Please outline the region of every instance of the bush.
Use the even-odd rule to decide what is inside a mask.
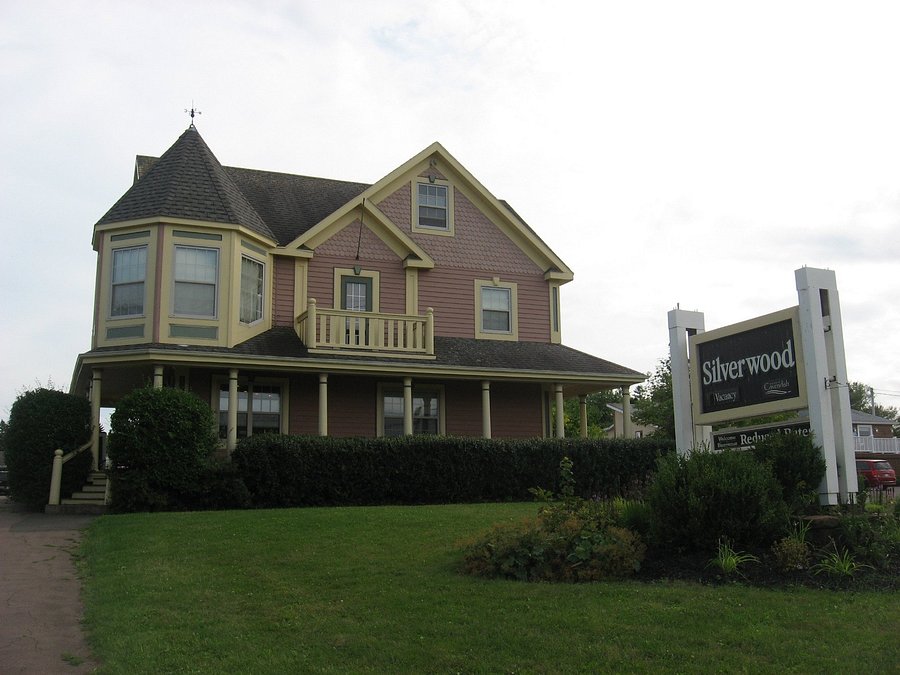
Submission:
[[[889,568],[893,558],[900,556],[900,523],[897,519],[882,515],[856,515],[848,514],[840,518],[838,539],[854,557],[876,568]]]
[[[572,461],[564,456],[559,464],[559,478],[562,488],[558,500],[540,508],[538,517],[518,524],[497,526],[487,534],[471,543],[464,552],[463,570],[469,574],[532,581],[556,581],[581,582],[628,576],[639,570],[646,548],[637,534],[614,524],[618,514],[616,503],[609,501],[586,500],[573,495],[575,481]],[[552,492],[542,489],[533,489],[537,496],[553,499]]]
[[[213,481],[213,475],[208,475],[210,457],[218,445],[212,410],[208,405],[192,394],[181,390],[165,388],[158,389],[144,388],[132,392],[120,401],[112,418],[108,449],[110,468],[112,508],[118,511],[161,510],[190,508],[202,500],[203,481]]]
[[[13,404],[5,436],[6,452],[11,498],[22,503],[29,509],[42,510],[48,501],[54,454],[56,449],[62,449],[65,454],[76,449],[90,440],[91,428],[90,404],[85,398],[46,388],[37,388],[20,395]],[[64,464],[60,494],[66,498],[84,485],[92,466],[92,454],[86,450]]]
[[[815,446],[810,437],[792,434],[770,434],[757,442],[751,451],[758,461],[769,463],[775,477],[781,486],[783,498],[792,512],[799,513],[816,503],[819,486],[826,470],[826,465],[821,448]]]
[[[648,492],[648,501],[653,513],[651,534],[653,542],[663,550],[705,552],[715,551],[720,537],[726,537],[733,547],[746,549],[770,544],[787,522],[787,508],[782,498],[781,489],[767,464],[761,464],[749,453],[738,451],[713,452],[697,451],[685,456],[669,455],[660,458],[657,472]]]
[[[642,489],[654,467],[658,456],[673,449],[670,441],[636,440],[563,440],[559,439],[503,440],[425,436],[394,438],[343,438],[267,435],[243,438],[231,457],[258,507],[277,507],[311,505],[337,505],[445,503],[529,499],[529,489],[537,484],[559,493],[560,483],[557,468],[562,457],[569,456],[579,470],[572,492],[581,496],[615,496]]]

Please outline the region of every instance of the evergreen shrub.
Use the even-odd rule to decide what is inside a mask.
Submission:
[[[90,403],[85,398],[46,388],[37,388],[20,395],[12,405],[5,437],[5,454],[8,471],[11,498],[33,510],[41,510],[47,505],[55,450],[60,449],[67,453],[78,448],[91,439]],[[62,497],[68,497],[85,484],[91,468],[92,458],[90,451],[83,451],[64,464],[60,492]]]
[[[716,551],[719,538],[725,537],[736,550],[770,545],[787,524],[788,509],[782,497],[782,491],[768,464],[758,462],[752,454],[740,451],[714,452],[699,450],[683,456],[671,454],[662,457],[648,491],[647,500],[653,512],[651,535],[652,541],[663,550],[702,552]]]
[[[797,434],[770,434],[757,442],[751,451],[758,461],[769,463],[775,477],[781,486],[783,498],[792,512],[797,513],[805,511],[816,503],[818,495],[818,489],[826,470],[826,465],[821,448],[815,446],[811,438]]]
[[[111,507],[118,511],[162,510],[195,508],[203,504],[204,483],[217,482],[207,472],[215,472],[212,455],[218,445],[213,414],[208,404],[189,392],[170,388],[142,388],[134,391],[121,400],[111,418],[111,431],[108,442],[111,486]]]
[[[538,484],[559,493],[558,465],[563,456],[569,456],[577,468],[578,477],[574,489],[577,495],[606,497],[627,494],[641,489],[654,469],[657,457],[673,450],[672,441],[645,439],[630,440],[562,439],[500,440],[430,436],[391,438],[341,438],[302,436],[258,435],[241,440],[231,458],[252,497],[255,507],[275,507],[317,505],[411,504],[517,500],[529,500],[529,489]]]

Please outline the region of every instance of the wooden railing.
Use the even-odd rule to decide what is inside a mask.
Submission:
[[[425,316],[403,315],[318,308],[314,298],[309,298],[307,311],[297,317],[297,332],[308,349],[358,350],[372,352],[412,353],[434,355],[434,319],[432,307],[427,309]]]
[[[59,505],[62,473],[63,465],[71,459],[80,453],[91,448],[92,443],[89,441],[76,449],[64,455],[62,449],[56,449],[54,455],[52,467],[51,482],[48,505]]]
[[[854,437],[855,452],[881,453],[900,453],[900,438],[877,438],[870,436],[863,436],[861,437]]]

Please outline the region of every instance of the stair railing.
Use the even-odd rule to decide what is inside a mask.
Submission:
[[[55,449],[52,468],[51,481],[49,497],[49,505],[60,505],[60,499],[61,481],[63,465],[71,459],[87,449],[91,448],[92,443],[89,441],[76,449],[64,455],[61,449]]]

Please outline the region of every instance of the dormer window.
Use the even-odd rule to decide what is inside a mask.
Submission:
[[[416,182],[415,187],[415,194],[413,220],[413,230],[432,234],[453,235],[452,189],[445,180],[434,179],[427,182]]]

